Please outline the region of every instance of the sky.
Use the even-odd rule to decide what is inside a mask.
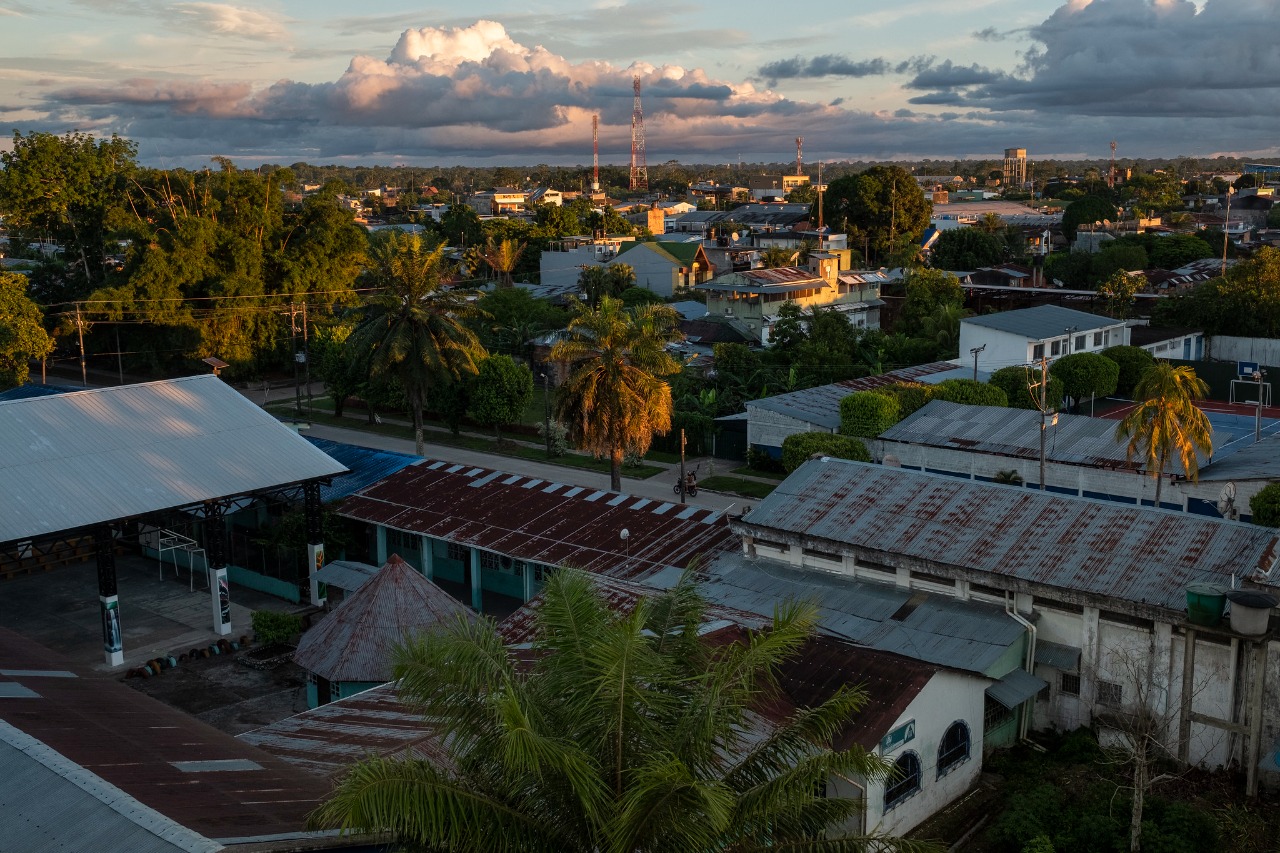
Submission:
[[[135,0],[0,0],[0,129],[120,134],[137,142],[140,162],[157,167],[200,167],[223,155],[246,167],[263,163],[454,165],[570,165],[591,163],[591,116],[599,114],[601,163],[627,164],[630,153],[633,76],[641,78],[647,162],[793,162],[797,136],[804,138],[804,160],[998,158],[1005,147],[1025,147],[1030,158],[1105,158],[1114,139],[1120,157],[1239,156],[1280,158],[1280,0],[810,0],[802,5],[774,0],[475,0],[471,3],[310,0],[262,0],[253,4]]]

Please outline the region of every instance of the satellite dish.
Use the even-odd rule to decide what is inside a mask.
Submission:
[[[1226,519],[1231,520],[1237,520],[1239,513],[1235,505],[1236,489],[1234,482],[1227,482],[1220,492],[1216,508],[1219,514]]]
[[[1109,220],[1104,219],[1101,224],[1105,228],[1109,228],[1111,224]]]
[[[740,234],[736,231],[731,233],[731,241],[736,242],[740,239]]]

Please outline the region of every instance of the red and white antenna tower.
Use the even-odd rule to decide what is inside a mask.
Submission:
[[[1115,156],[1117,145],[1116,141],[1110,141],[1111,159],[1107,179],[1107,184],[1109,188],[1114,188],[1117,177],[1117,173],[1115,161]]]
[[[638,74],[633,79],[634,98],[632,122],[632,138],[630,172],[630,190],[648,191],[648,182],[645,152],[645,137],[641,99],[641,82]]]
[[[598,115],[593,115],[592,125],[593,133],[593,179],[591,187],[593,192],[599,192],[599,166],[598,143]]]
[[[803,160],[802,153],[803,137],[796,137],[796,175],[798,176],[803,174]]]

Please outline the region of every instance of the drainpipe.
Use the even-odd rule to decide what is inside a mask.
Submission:
[[[1006,592],[1005,612],[1028,631],[1029,639],[1024,666],[1028,673],[1034,675],[1034,664],[1037,636],[1035,625],[1020,615],[1016,609],[1016,599],[1010,597],[1010,593]],[[1022,717],[1019,723],[1019,739],[1025,739],[1029,725],[1030,713],[1026,706],[1034,702],[1034,695],[1024,703]]]

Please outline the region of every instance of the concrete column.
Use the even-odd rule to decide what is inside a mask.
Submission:
[[[323,536],[323,519],[319,484],[314,481],[304,484],[304,505],[308,550],[308,557],[310,601],[315,606],[323,606],[327,597],[327,590],[316,578],[316,573],[325,565],[325,556]]]
[[[479,549],[471,548],[470,553],[471,585],[472,607],[477,613],[482,613],[481,567],[481,553]]]
[[[1151,666],[1147,691],[1151,708],[1158,718],[1167,719],[1166,712],[1169,707],[1171,686],[1174,682],[1172,667],[1172,624],[1164,622],[1156,621],[1154,625],[1150,662]],[[1169,733],[1164,731],[1166,738]]]
[[[523,598],[526,603],[532,599],[535,595],[533,575],[534,575],[534,565],[525,561],[522,574],[523,586]]]
[[[375,560],[379,568],[385,564],[388,558],[387,541],[387,531],[384,526],[380,525],[375,527],[376,533]]]
[[[104,654],[106,663],[111,666],[121,666],[124,662],[122,629],[120,619],[117,590],[117,578],[114,557],[114,540],[111,529],[105,525],[95,530],[95,544],[102,625],[104,641]]]
[[[1088,717],[1079,721],[1080,724],[1088,724],[1095,706],[1100,663],[1100,612],[1098,608],[1085,606],[1081,619],[1081,686],[1080,699],[1084,710]]]
[[[423,575],[429,580],[433,579],[434,575],[434,551],[433,540],[429,537],[424,535],[420,537],[420,553]]]
[[[214,632],[220,635],[230,635],[232,628],[231,623],[230,596],[226,552],[226,533],[222,507],[210,504],[205,519],[205,547],[209,564],[211,604]]]

